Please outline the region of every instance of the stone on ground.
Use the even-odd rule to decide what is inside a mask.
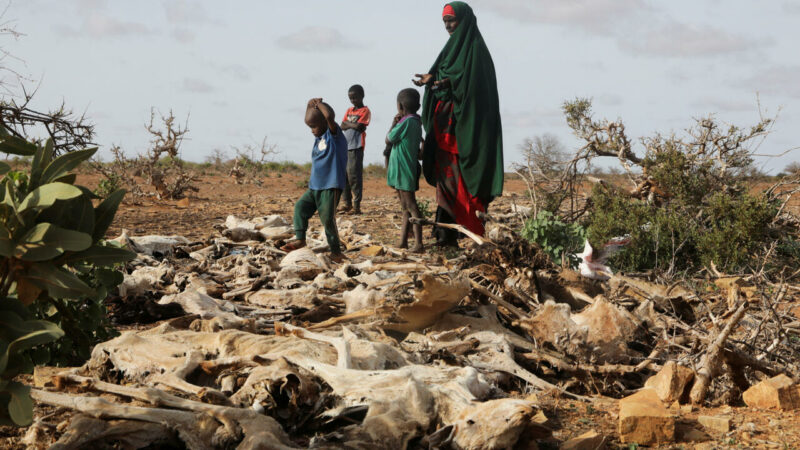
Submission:
[[[561,450],[595,450],[604,448],[605,441],[605,437],[601,434],[593,430],[592,430],[568,440],[561,445]]]
[[[762,381],[754,385],[744,392],[743,397],[744,402],[750,407],[765,409],[773,409],[792,410],[800,408],[800,386],[785,374],[781,374],[772,378]]]
[[[680,401],[687,387],[694,378],[694,373],[690,368],[679,365],[673,361],[668,361],[657,374],[649,378],[645,383],[645,387],[654,389],[661,400],[668,403]]]
[[[698,417],[698,421],[705,429],[721,433],[727,433],[730,429],[730,425],[731,421],[730,417],[720,416],[708,416],[702,415]]]
[[[642,445],[651,445],[672,442],[675,438],[675,417],[667,408],[663,406],[655,390],[647,388],[620,400],[619,427],[620,440],[624,443],[636,443]]]

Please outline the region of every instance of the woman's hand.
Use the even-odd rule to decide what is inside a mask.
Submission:
[[[433,80],[433,75],[431,74],[414,74],[416,75],[414,76],[418,78],[417,80],[412,80],[413,83],[418,86],[422,86],[430,84]]]
[[[435,88],[440,89],[445,89],[450,87],[451,83],[449,78],[444,78],[444,79],[436,81],[433,83]]]

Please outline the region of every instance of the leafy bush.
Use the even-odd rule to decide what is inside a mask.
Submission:
[[[106,295],[107,289],[115,280],[102,278],[102,267],[110,267],[136,257],[132,252],[105,243],[102,239],[111,223],[125,192],[118,189],[95,207],[91,201],[95,196],[88,188],[73,185],[76,177],[71,171],[94,154],[96,149],[74,151],[55,158],[52,140],[41,147],[10,135],[0,126],[0,152],[19,155],[33,155],[29,171],[11,171],[7,164],[0,162],[0,173],[5,175],[0,182],[0,308],[3,325],[0,334],[0,348],[5,352],[0,357],[0,421],[8,419],[21,426],[30,422],[31,401],[26,390],[12,381],[13,375],[32,370],[33,358],[40,362],[49,359],[46,350],[27,351],[33,347],[52,342],[65,334],[55,323],[42,320],[29,320],[31,311],[24,308],[29,305],[37,313],[52,311],[46,305],[61,307],[60,314],[71,316],[72,323],[70,332],[95,333],[90,327],[100,322],[86,318],[85,299],[97,299]],[[60,316],[59,323],[71,323]],[[87,341],[84,346],[94,344]]]
[[[430,220],[434,216],[431,208],[431,204],[430,200],[423,199],[421,200],[417,200],[417,205],[420,212],[422,218]]]
[[[117,269],[87,264],[76,269],[76,275],[94,290],[96,294],[77,299],[42,298],[29,307],[37,317],[54,323],[67,334],[57,341],[41,346],[31,353],[34,362],[38,364],[49,364],[59,366],[73,366],[81,364],[91,356],[91,350],[95,344],[106,341],[120,334],[109,321],[104,301],[109,293],[123,282],[123,273]]]
[[[564,257],[572,268],[577,267],[579,259],[575,254],[580,252],[583,248],[586,237],[586,231],[578,223],[565,223],[550,211],[542,210],[534,217],[529,218],[525,223],[521,233],[522,237],[541,246],[554,262],[560,263]]]
[[[387,172],[387,168],[382,164],[372,163],[363,167],[363,173],[364,177],[368,177],[381,178],[385,179]]]
[[[63,336],[64,332],[54,324],[43,320],[31,320],[30,313],[19,300],[12,298],[2,298],[0,302],[0,356],[0,425],[29,425],[32,421],[32,412],[33,406],[29,387],[12,379],[22,373],[30,373],[33,369],[33,363],[29,355],[26,351],[33,347],[51,342]]]
[[[110,172],[106,177],[100,180],[97,187],[94,192],[97,196],[101,198],[105,198],[115,191],[121,188],[122,184],[122,180],[120,176],[114,172]]]
[[[587,142],[588,156],[616,156],[637,187],[631,191],[624,191],[608,184],[596,184],[587,202],[587,212],[583,220],[590,241],[595,247],[615,236],[631,234],[631,244],[626,250],[612,257],[610,264],[619,270],[638,271],[655,269],[667,274],[695,270],[714,263],[721,271],[736,272],[763,255],[762,249],[779,234],[773,223],[779,203],[767,193],[751,194],[746,183],[753,172],[753,155],[748,142],[766,134],[770,120],[766,119],[750,128],[722,127],[712,118],[700,119],[687,132],[688,138],[658,135],[641,139],[647,153],[641,158],[634,154],[621,122],[594,121],[591,117],[590,103],[584,100],[564,105],[568,122],[578,136]]]

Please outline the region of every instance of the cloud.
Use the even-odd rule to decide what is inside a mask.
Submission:
[[[242,81],[250,81],[252,77],[249,69],[241,64],[231,64],[227,65],[222,65],[218,68],[224,73],[231,75],[236,78]]]
[[[670,23],[648,31],[642,36],[631,36],[619,39],[621,47],[634,53],[670,57],[705,57],[730,54],[737,54],[759,49],[770,42],[766,40],[761,40],[745,37],[740,34],[735,35],[714,27],[692,25],[675,22]]]
[[[77,28],[66,26],[61,26],[57,30],[61,35],[71,37],[116,37],[130,35],[152,34],[152,30],[140,23],[123,21],[114,18],[98,11],[92,11],[84,20],[81,26]]]
[[[189,92],[198,93],[210,93],[215,91],[217,89],[215,87],[202,80],[194,78],[184,78],[182,86],[182,89]]]
[[[191,2],[187,0],[166,0],[162,3],[164,8],[167,20],[170,24],[181,24],[181,25],[202,23],[211,21],[204,8],[200,2]]]
[[[597,103],[601,104],[605,106],[618,106],[622,104],[624,100],[622,96],[612,93],[605,93],[597,96]]]
[[[722,112],[720,113],[729,112],[757,111],[758,106],[756,101],[748,102],[736,100],[728,98],[723,98],[707,96],[699,99],[692,103],[693,107],[705,110],[704,112]]]
[[[190,30],[183,28],[175,28],[170,34],[172,38],[181,43],[186,44],[193,42],[196,36],[194,32]]]
[[[502,112],[503,125],[512,128],[532,129],[560,125],[564,123],[564,116],[562,110],[553,108],[555,109],[539,109],[531,111],[517,112]]]
[[[328,27],[313,26],[307,27],[294,33],[280,37],[277,41],[277,45],[285,49],[306,52],[316,52],[328,50],[346,49],[356,47],[356,45],[344,37],[337,29]]]
[[[642,0],[562,0],[558,1],[548,0],[477,0],[472,2],[484,10],[491,11],[499,15],[525,23],[536,23],[571,26],[593,34],[613,35],[620,23],[642,13],[653,10]]]
[[[792,2],[785,2],[783,5],[783,11],[788,13],[795,14],[800,14],[800,4]]]
[[[789,66],[784,64],[783,66],[775,66],[763,69],[741,82],[735,84],[736,87],[743,88],[756,92],[784,97],[800,98],[800,70],[800,65]]]

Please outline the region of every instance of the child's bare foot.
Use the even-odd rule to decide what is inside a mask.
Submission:
[[[294,240],[289,242],[280,248],[282,251],[289,252],[302,248],[306,246],[306,244],[305,240]]]
[[[411,248],[410,251],[412,253],[423,253],[424,251],[424,246],[420,244],[418,244]]]
[[[408,244],[406,240],[401,239],[398,243],[397,246],[397,248],[404,249],[408,248]]]
[[[346,256],[342,253],[340,252],[336,252],[338,253],[331,253],[330,256],[330,260],[338,264],[339,264],[347,260]]]
[[[338,211],[341,213],[345,213],[350,211],[352,208],[352,206],[348,205],[342,205],[344,206],[340,207]]]

